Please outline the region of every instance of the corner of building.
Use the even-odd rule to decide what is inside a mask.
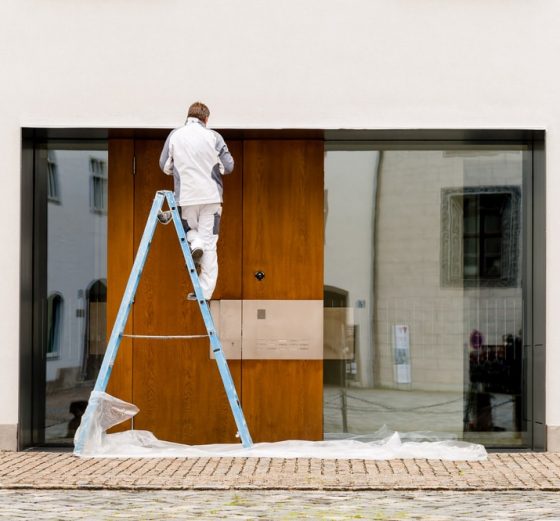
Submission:
[[[546,430],[546,450],[549,452],[560,452],[560,426],[547,425]]]

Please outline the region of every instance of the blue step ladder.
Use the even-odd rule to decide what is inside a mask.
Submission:
[[[96,382],[93,390],[105,392],[115,361],[122,337],[164,339],[186,339],[208,337],[238,430],[237,434],[241,439],[244,448],[250,448],[253,444],[238,397],[208,305],[203,295],[198,276],[176,203],[173,191],[157,191],[155,197],[119,309]],[[138,285],[147,257],[155,229],[159,221],[158,217],[165,199],[169,207],[189,274],[191,279],[196,297],[208,335],[161,336],[149,335],[125,335],[124,331]],[[89,424],[97,406],[97,400],[90,400],[82,418],[81,427],[76,440],[74,453],[80,455],[83,451]]]

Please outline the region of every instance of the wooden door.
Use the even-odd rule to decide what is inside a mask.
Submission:
[[[192,444],[234,442],[236,429],[215,361],[210,359],[208,339],[176,340],[135,339],[125,342],[124,349],[120,349],[112,378],[110,391],[138,406],[140,410],[134,421],[134,428],[152,431],[159,439]],[[192,288],[173,226],[158,225],[138,289],[129,325],[134,334],[161,335],[205,334],[205,328],[196,302],[186,301],[186,295]],[[129,233],[132,237],[132,243],[115,216],[119,213],[118,202],[112,197],[115,229],[109,229],[109,242],[112,246],[109,262],[116,273],[115,288],[123,286],[120,279],[126,278],[130,269],[131,249],[136,253],[155,193],[158,189],[172,189],[172,178],[159,171],[158,161],[163,144],[161,140],[135,140],[134,145],[136,172],[133,179],[132,227],[128,218]],[[219,256],[227,258],[227,263],[221,263],[221,272],[215,298],[241,298],[241,196],[242,168],[238,167],[234,174],[225,178],[224,223],[218,251]],[[236,386],[240,388],[240,361],[230,361],[230,370]],[[117,193],[121,184],[130,186],[129,182],[112,178],[124,175],[125,168],[109,173]],[[234,142],[229,144],[238,165],[242,165],[242,146]],[[109,293],[113,295],[112,303],[119,300],[112,291],[114,283],[108,278]],[[126,195],[127,211],[130,212],[130,195]],[[122,256],[120,246],[118,239],[123,241]],[[114,318],[110,316],[108,321],[112,324]],[[113,306],[111,314],[117,313]]]
[[[323,300],[323,168],[324,146],[322,141],[275,141],[253,140],[244,142],[243,239],[243,298],[261,300]],[[242,395],[244,413],[255,441],[272,441],[290,439],[322,439],[323,432],[322,413],[322,360],[243,360]],[[254,275],[261,270],[266,276],[260,282]]]
[[[108,158],[108,213],[107,236],[107,339],[110,336],[133,263],[135,250],[133,233],[134,223],[134,179],[133,174],[134,152],[134,141],[129,139],[110,139],[109,143]],[[113,370],[107,388],[108,393],[127,402],[132,402],[132,380],[133,376],[132,359],[132,339],[122,338]],[[126,335],[133,332],[133,314],[130,315],[125,330]],[[126,430],[131,428],[131,421],[116,426],[113,430]]]
[[[289,300],[323,300],[323,143],[319,141],[252,141],[227,141],[237,164],[233,174],[225,177],[223,216],[218,249],[220,272],[214,299]],[[140,408],[133,427],[152,431],[158,438],[190,444],[233,442],[236,429],[215,361],[209,358],[208,340],[170,341],[123,339],[108,390],[111,394],[135,404]],[[253,440],[322,439],[322,361],[298,360],[228,360]],[[163,142],[159,140],[111,140],[109,151],[109,218],[108,325],[112,326],[155,193],[159,189],[172,189],[172,179],[159,171],[158,161]],[[205,330],[197,305],[184,299],[191,286],[173,227],[158,225],[127,327],[128,333],[158,335],[202,334]],[[253,276],[258,270],[266,273],[265,279],[260,282]],[[136,174],[132,176],[133,157],[136,165]]]

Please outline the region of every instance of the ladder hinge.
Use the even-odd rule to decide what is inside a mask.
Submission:
[[[133,158],[132,167],[132,175],[136,175],[136,158],[134,154]]]

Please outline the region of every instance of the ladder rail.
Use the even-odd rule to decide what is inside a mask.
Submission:
[[[208,304],[204,297],[199,281],[195,266],[180,216],[173,192],[165,191],[165,196],[172,213],[174,224],[186,264],[186,266],[192,281],[194,290],[197,300],[210,340],[211,347],[217,363],[220,375],[226,391],[226,393],[242,443],[245,448],[250,448],[253,444],[228,365],[210,312]]]
[[[96,391],[105,391],[112,371],[120,343],[139,283],[140,279],[148,254],[157,223],[157,213],[161,209],[164,199],[164,195],[158,192],[155,197],[148,217],[146,225],[133,265],[109,341],[107,349],[94,389]]]
[[[146,260],[157,223],[157,213],[161,209],[165,196],[159,192],[155,196],[130,274],[113,327],[93,391],[105,392],[114,364],[133,301]],[[75,445],[75,450],[78,454],[83,451],[86,435],[89,430],[89,425],[96,406],[89,400],[80,425],[80,429]]]

